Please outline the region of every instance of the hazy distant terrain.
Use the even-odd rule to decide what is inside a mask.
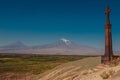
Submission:
[[[65,39],[61,39],[57,41],[49,44],[42,45],[32,46],[28,46],[22,43],[23,42],[18,42],[12,43],[8,45],[2,46],[0,48],[0,53],[19,53],[24,54],[22,53],[31,54],[41,54],[45,55],[43,54],[47,55],[45,54],[54,55],[99,55],[103,53],[101,50],[91,47],[87,46],[79,45],[69,40]]]

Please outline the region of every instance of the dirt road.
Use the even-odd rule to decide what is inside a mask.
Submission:
[[[77,77],[79,77],[82,73],[83,75],[83,71],[88,70],[93,68],[99,64],[100,64],[100,57],[91,57],[87,58],[80,60],[67,63],[66,63],[55,68],[49,71],[39,75],[35,80],[78,80]]]

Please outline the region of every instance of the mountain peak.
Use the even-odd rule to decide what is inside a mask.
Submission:
[[[23,45],[25,44],[20,41],[16,41],[16,42],[10,44],[13,45]]]
[[[14,42],[10,44],[4,46],[0,46],[0,48],[9,49],[23,49],[28,47],[23,43],[21,41],[17,41],[15,42]]]
[[[67,45],[71,44],[71,41],[64,38],[60,39],[60,40]]]

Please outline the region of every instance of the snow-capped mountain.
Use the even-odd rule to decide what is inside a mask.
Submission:
[[[48,44],[44,45],[41,46],[41,45],[31,47],[34,49],[41,49],[54,48],[59,48],[70,49],[74,49],[79,47],[80,46],[71,41],[63,38],[53,43]]]
[[[70,45],[71,43],[72,42],[64,38],[61,38],[63,39],[59,39],[67,45]]]

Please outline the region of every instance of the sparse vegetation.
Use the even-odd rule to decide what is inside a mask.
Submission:
[[[76,56],[72,55],[70,56],[60,55],[62,56],[54,55],[11,55],[13,54],[9,55],[1,55],[0,53],[0,80],[8,80],[6,79],[13,80],[26,80],[24,79],[28,80],[32,80],[35,76],[51,69],[55,68],[55,67],[64,63],[70,62],[71,63],[71,61],[75,61],[74,64],[71,64],[72,65],[76,64],[81,66],[82,71],[84,69],[82,67],[84,67],[85,69],[93,66],[97,64],[99,64],[99,60],[98,63],[96,60],[93,64],[94,59],[90,60],[87,60],[87,61],[82,58],[86,58],[90,56]],[[80,60],[80,62],[81,63],[77,64],[75,60]],[[89,66],[85,65],[86,63],[88,64],[89,62]],[[82,61],[79,59],[83,59],[83,61]],[[95,57],[94,55],[92,58]],[[86,61],[85,62],[85,63],[82,62]]]
[[[27,72],[35,74],[39,74],[44,72],[57,66],[63,63],[65,63],[71,61],[77,60],[79,59],[86,58],[83,56],[53,56],[43,55],[45,56],[39,55],[18,55],[10,56],[6,55],[8,56],[0,56],[0,73],[27,73]]]
[[[116,66],[120,64],[120,57],[118,58],[113,60],[111,64],[109,65],[112,67]]]

